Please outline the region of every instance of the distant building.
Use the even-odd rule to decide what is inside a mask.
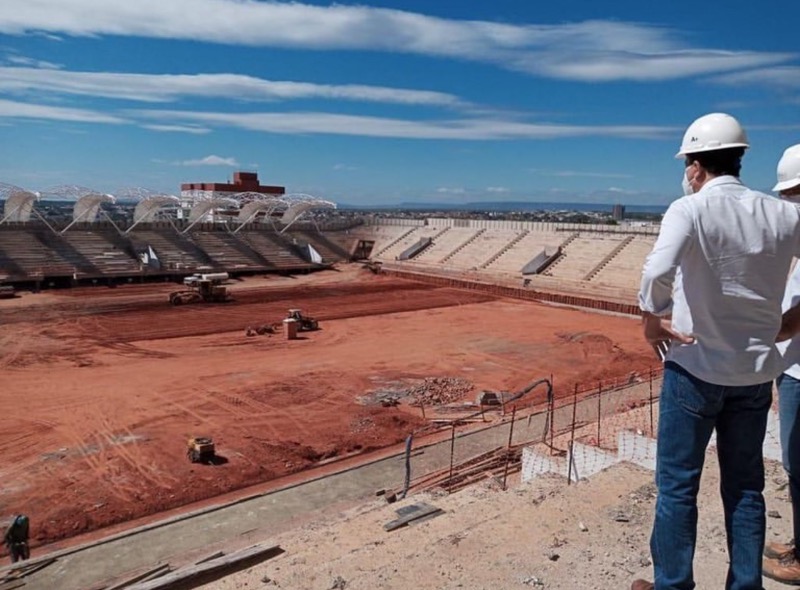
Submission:
[[[620,204],[615,204],[612,209],[612,218],[616,221],[620,221],[624,220],[625,216],[625,206]]]
[[[188,218],[189,211],[196,202],[215,199],[229,199],[239,195],[236,199],[240,206],[259,197],[281,197],[287,192],[284,186],[260,185],[257,173],[237,171],[233,174],[233,183],[181,183],[181,201],[178,218]]]

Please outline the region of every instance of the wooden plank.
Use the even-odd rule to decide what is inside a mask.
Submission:
[[[385,524],[383,528],[388,532],[395,530],[408,524],[413,521],[438,511],[442,510],[438,508],[424,503],[407,506],[396,511],[401,517]]]
[[[256,563],[276,556],[284,552],[279,546],[254,545],[250,547],[199,565],[195,565],[180,569],[154,580],[141,582],[129,587],[128,590],[171,590],[178,587],[185,587],[186,582],[199,578],[203,578],[221,573],[247,563],[247,567]]]
[[[57,560],[54,558],[50,558],[31,563],[19,562],[13,565],[12,569],[8,570],[0,582],[1,583],[5,583],[21,579],[54,563]],[[0,586],[0,590],[2,590],[3,586]]]
[[[195,566],[224,556],[226,554],[222,551],[218,551],[211,554],[195,562]]]
[[[107,590],[121,590],[130,586],[135,583],[151,579],[151,576],[160,572],[165,574],[169,571],[170,567],[168,563],[165,563],[149,569],[143,572],[141,572],[104,589]]]

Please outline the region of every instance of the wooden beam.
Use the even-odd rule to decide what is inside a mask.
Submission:
[[[248,567],[281,554],[285,552],[278,546],[256,545],[204,563],[180,569],[154,580],[141,582],[129,587],[127,590],[171,590],[181,587],[185,587],[186,582],[194,579],[203,580],[203,584],[207,578],[223,575],[226,571],[238,568]]]
[[[130,586],[135,583],[152,579],[154,575],[162,575],[167,573],[170,571],[170,567],[168,563],[164,563],[134,575],[126,579],[104,589],[105,590],[121,590]]]

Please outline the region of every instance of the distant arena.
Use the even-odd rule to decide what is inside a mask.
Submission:
[[[199,199],[183,219],[159,215],[176,206],[177,197],[147,194],[141,196],[130,221],[114,221],[102,209],[114,197],[73,187],[72,218],[52,221],[36,211],[37,194],[5,186],[4,212],[0,222],[0,282],[40,289],[92,283],[142,282],[146,280],[177,280],[197,272],[228,272],[232,277],[268,273],[301,273],[328,268],[341,262],[372,261],[385,272],[452,282],[453,286],[486,284],[519,291],[518,295],[592,307],[635,313],[633,306],[645,257],[653,247],[658,227],[441,218],[417,219],[370,217],[347,221],[303,216],[321,209],[334,209],[336,204],[306,196],[263,199],[244,193],[242,200]]]

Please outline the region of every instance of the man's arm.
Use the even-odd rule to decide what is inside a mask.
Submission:
[[[791,308],[784,312],[782,316],[781,328],[776,338],[776,342],[779,342],[791,339],[800,332],[800,303],[797,303]]]
[[[653,249],[645,261],[639,295],[639,304],[642,311],[657,316],[665,316],[671,312],[673,287],[677,270],[680,264],[681,259],[690,246],[694,231],[692,215],[683,201],[679,199],[669,207],[663,218],[659,235]]]

